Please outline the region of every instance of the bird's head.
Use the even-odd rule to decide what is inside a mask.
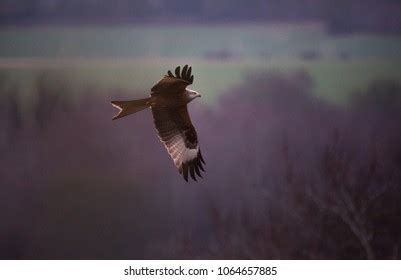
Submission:
[[[189,102],[198,97],[201,97],[201,94],[200,94],[196,91],[190,89],[186,89],[186,94],[188,98],[188,102]]]

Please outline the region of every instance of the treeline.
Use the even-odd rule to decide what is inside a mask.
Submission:
[[[0,81],[0,196],[5,198],[0,205],[0,259],[302,259],[400,259],[401,229],[401,145],[401,84],[396,81],[377,81],[362,92],[355,93],[346,109],[329,104],[313,95],[314,82],[305,71],[290,74],[270,73],[255,73],[242,84],[228,90],[213,109],[197,103],[190,104],[191,117],[196,125],[206,162],[207,172],[202,180],[188,184],[181,178],[155,135],[151,112],[145,111],[122,122],[111,122],[111,116],[116,112],[106,100],[128,98],[131,94],[116,91],[108,98],[93,95],[97,90],[92,87],[82,89],[81,98],[74,103],[69,99],[76,93],[67,80],[56,83],[46,72],[36,82],[36,99],[28,119],[17,99],[18,91],[4,76]]]
[[[62,23],[106,23],[147,22],[208,22],[213,21],[224,22],[252,20],[261,21],[322,21],[327,22],[331,32],[356,32],[360,31],[377,32],[389,32],[396,33],[401,32],[401,0],[385,0],[381,1],[369,0],[237,0],[197,0],[193,1],[175,0],[146,0],[142,1],[120,0],[73,0],[69,1],[57,0],[1,0],[0,5],[0,24]]]

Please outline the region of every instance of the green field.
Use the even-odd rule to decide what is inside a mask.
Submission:
[[[316,84],[314,93],[336,102],[344,102],[348,94],[356,90],[366,88],[371,81],[378,79],[395,79],[401,81],[401,37],[362,35],[331,37],[326,33],[323,25],[313,24],[299,26],[250,24],[222,25],[176,25],[167,27],[153,26],[93,27],[17,27],[0,30],[0,78],[3,82],[1,91],[16,87],[24,98],[32,96],[37,78],[41,76],[54,82],[67,82],[79,94],[81,88],[91,88],[95,91],[109,94],[111,90],[121,89],[146,94],[151,86],[168,69],[180,64],[192,64],[195,72],[195,88],[202,92],[208,102],[213,102],[219,94],[225,93],[254,73],[273,70],[285,72],[303,69],[310,73]]]

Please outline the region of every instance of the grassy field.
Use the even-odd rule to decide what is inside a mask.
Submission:
[[[326,34],[324,26],[317,24],[309,24],[301,26],[281,25],[242,24],[234,25],[171,26],[167,27],[153,26],[95,27],[43,27],[11,28],[0,30],[0,79],[3,79],[2,90],[12,87],[17,88],[24,98],[32,96],[37,78],[41,76],[56,82],[66,82],[71,87],[77,88],[77,95],[81,87],[91,87],[100,93],[107,93],[116,89],[147,93],[152,84],[168,69],[180,64],[193,64],[196,77],[194,87],[204,93],[206,102],[212,102],[219,96],[239,84],[249,75],[262,71],[295,71],[305,69],[316,82],[315,93],[334,102],[344,102],[350,92],[366,88],[371,81],[378,79],[393,79],[401,81],[401,38],[361,35],[338,37],[331,37]]]

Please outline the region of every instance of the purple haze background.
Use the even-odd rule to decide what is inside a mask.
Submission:
[[[367,92],[355,93],[348,107],[330,104],[311,94],[315,82],[303,71],[290,74],[270,73],[251,73],[244,84],[229,90],[212,108],[196,101],[189,105],[190,114],[198,133],[207,171],[199,182],[185,183],[156,136],[150,111],[145,111],[119,121],[110,121],[115,111],[109,104],[110,99],[129,97],[130,93],[112,92],[106,97],[91,94],[97,88],[88,88],[75,103],[64,97],[69,95],[68,83],[47,83],[45,79],[37,79],[37,101],[32,118],[26,121],[12,88],[0,97],[1,137],[0,142],[0,195],[3,199],[0,208],[0,257],[7,259],[166,259],[221,258],[252,259],[301,259],[400,258],[399,247],[401,243],[400,206],[401,161],[400,84],[392,81],[379,81],[372,84]],[[67,93],[63,95],[51,94],[61,90]]]
[[[33,84],[31,110],[26,110],[23,100],[24,87],[32,85],[28,73],[33,70],[40,72],[41,63],[55,69],[61,61],[72,62],[82,58],[81,67],[92,58],[111,61],[126,51],[120,62],[135,57],[130,44],[133,37],[119,39],[108,47],[101,44],[103,33],[90,33],[90,27],[160,26],[160,37],[151,37],[158,48],[168,36],[162,28],[176,25],[190,28],[192,24],[223,25],[280,23],[295,25],[316,22],[323,24],[327,32],[314,37],[307,34],[291,37],[277,32],[277,39],[284,39],[283,49],[294,47],[295,57],[290,57],[277,48],[284,61],[293,59],[309,65],[323,62],[314,75],[337,73],[341,79],[326,79],[328,89],[332,84],[339,96],[348,96],[341,88],[340,82],[358,81],[361,70],[366,74],[392,76],[394,68],[381,63],[381,55],[397,65],[401,2],[392,0],[297,0],[251,0],[191,1],[173,0],[143,1],[121,0],[37,0],[15,1],[0,1],[0,22],[6,43],[1,49],[2,70],[0,76],[0,259],[399,259],[401,242],[401,122],[401,86],[398,80],[379,80],[371,83],[367,90],[353,93],[346,104],[336,105],[317,97],[327,93],[316,91],[315,82],[306,72],[274,73],[258,73],[260,67],[246,66],[248,80],[228,89],[215,104],[209,105],[196,101],[189,105],[190,114],[198,133],[207,171],[199,182],[186,183],[178,173],[155,133],[151,113],[147,111],[115,122],[110,121],[116,110],[109,105],[112,99],[144,96],[145,92],[123,92],[117,89],[102,95],[99,85],[75,87],[74,81],[61,78],[47,69]],[[220,79],[235,78],[230,65],[240,65],[248,56],[233,56],[226,47],[237,41],[224,37],[213,52],[202,53],[201,49],[175,49],[171,58],[196,62],[225,62],[228,75],[215,76]],[[249,50],[234,46],[245,54],[257,53],[261,43],[252,32],[244,35],[243,40],[253,40]],[[171,50],[155,52],[150,48],[144,52],[160,67]],[[325,71],[339,62],[347,62],[352,71],[344,73]],[[267,50],[255,56],[258,63],[274,61],[275,56]],[[377,62],[366,64],[376,69],[357,68],[359,59]],[[68,32],[69,26],[83,27],[78,37]],[[41,32],[55,26],[53,37]],[[202,47],[210,45],[216,37],[207,37]],[[145,32],[135,42],[155,35]],[[57,32],[65,27],[67,34],[59,38]],[[131,69],[141,69],[133,59]],[[218,72],[210,63],[208,70]],[[125,74],[114,70],[112,76]],[[166,40],[166,46],[175,45]]]

